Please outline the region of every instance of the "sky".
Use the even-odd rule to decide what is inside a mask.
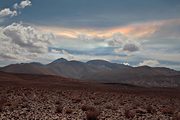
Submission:
[[[65,58],[69,60],[79,60],[84,62],[95,59],[100,59],[132,66],[139,66],[146,65],[154,67],[168,67],[176,70],[180,70],[180,0],[50,0],[0,0],[0,66],[4,66],[9,64],[25,62],[40,62],[45,64],[59,58]]]

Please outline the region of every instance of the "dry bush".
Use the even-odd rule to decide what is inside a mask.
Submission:
[[[84,105],[80,108],[84,111],[94,111],[96,109],[93,107],[88,105]]]
[[[27,103],[23,103],[21,106],[21,108],[30,108],[30,105]]]
[[[102,103],[103,102],[99,100],[95,100],[94,103],[94,105],[101,105]]]
[[[165,107],[161,109],[161,111],[163,114],[170,115],[174,114],[174,109],[169,107]]]
[[[86,112],[86,116],[87,120],[98,120],[98,118],[99,112],[95,110],[96,111],[88,111]]]
[[[156,111],[151,105],[148,105],[146,109],[148,113],[149,113],[153,114],[157,112]]]
[[[125,113],[124,114],[126,118],[131,119],[129,118],[134,118],[135,114],[135,112],[131,110],[125,110]]]
[[[73,98],[72,101],[72,103],[80,103],[81,101],[81,99],[79,98]]]
[[[20,104],[21,103],[19,99],[16,100],[11,102],[10,110],[13,111],[13,110],[18,108]]]
[[[57,105],[61,105],[61,102],[60,101],[56,101],[55,104]]]
[[[89,99],[94,100],[97,98],[93,95],[91,95],[90,94]]]
[[[7,101],[8,100],[4,98],[0,98],[0,105],[4,105]]]
[[[56,113],[62,113],[63,109],[63,106],[62,105],[58,105],[56,108]]]
[[[108,104],[104,107],[107,109],[112,109],[112,105],[110,104]]]
[[[136,111],[136,113],[141,114],[146,114],[147,112],[145,109],[141,108],[137,108]]]
[[[176,112],[178,113],[175,113],[172,120],[180,120],[180,112]]]
[[[176,116],[177,118],[177,120],[180,120],[180,112],[178,112]]]
[[[1,104],[0,106],[0,112],[4,111],[3,110],[3,106]]]
[[[68,108],[66,108],[66,114],[70,114],[74,111],[72,109]]]
[[[4,111],[3,110],[3,106],[7,103],[7,100],[4,98],[0,98],[0,112]]]

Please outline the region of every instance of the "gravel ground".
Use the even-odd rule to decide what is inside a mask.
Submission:
[[[87,120],[85,119],[92,120],[132,120],[130,119],[137,120],[180,120],[180,98],[175,98],[159,96],[155,96],[143,94],[129,94],[117,91],[116,92],[112,92],[93,90],[86,90],[76,89],[78,90],[55,88],[45,88],[11,87],[0,87],[0,120]]]

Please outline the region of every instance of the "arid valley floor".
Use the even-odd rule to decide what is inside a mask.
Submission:
[[[74,80],[60,77],[52,76],[36,75],[16,74],[12,74],[1,72],[0,75],[0,120],[180,120],[180,88],[145,88],[126,85],[114,84],[104,84],[85,82],[81,82]]]

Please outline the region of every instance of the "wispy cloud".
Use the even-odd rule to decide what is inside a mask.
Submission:
[[[120,33],[126,36],[136,39],[149,37],[150,36],[161,29],[161,27],[169,25],[178,24],[180,24],[180,19],[170,19],[168,20],[163,20],[155,21],[140,23],[131,24],[126,26],[113,28],[100,29],[86,28],[75,28],[77,29],[70,28],[66,28],[59,26],[60,27],[56,27],[48,26],[50,27],[43,26],[39,26],[39,30],[40,29],[44,31],[50,31],[59,36],[63,36],[72,38],[76,38],[80,35],[83,34],[90,37],[108,38],[112,37],[115,34]]]

